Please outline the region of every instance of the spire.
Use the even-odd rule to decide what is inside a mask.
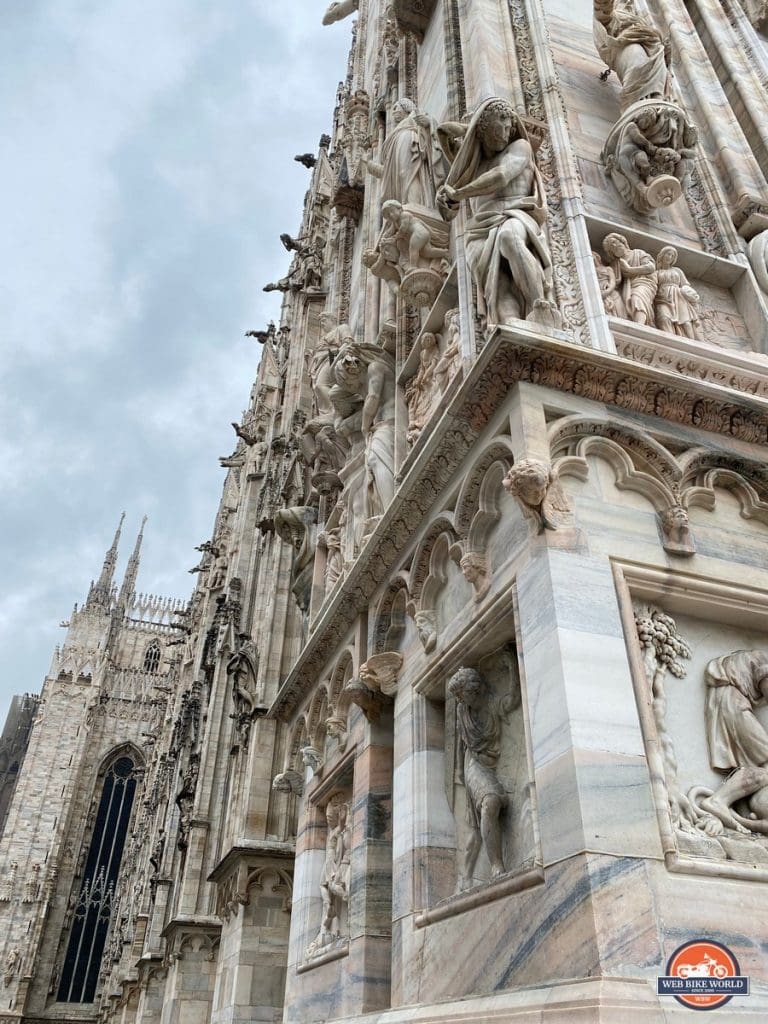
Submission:
[[[97,582],[91,584],[86,604],[90,606],[97,604],[105,608],[109,608],[113,581],[116,566],[118,549],[122,528],[126,513],[123,511],[111,545],[106,554],[100,576]]]
[[[122,608],[126,607],[134,592],[139,569],[140,551],[143,539],[144,527],[148,518],[144,515],[134,548],[127,565],[125,574],[118,597],[118,606]]]

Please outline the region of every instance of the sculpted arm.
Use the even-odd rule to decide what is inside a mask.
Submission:
[[[386,378],[386,371],[383,364],[374,362],[368,368],[368,388],[362,411],[362,433],[367,434],[373,423],[380,407]]]
[[[453,190],[453,197],[461,199],[494,193],[504,186],[512,182],[532,165],[533,159],[533,153],[530,144],[523,139],[518,139],[508,147],[497,166],[479,175],[475,180],[460,188]]]

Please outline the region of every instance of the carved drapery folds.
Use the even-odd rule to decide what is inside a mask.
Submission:
[[[677,266],[678,252],[673,246],[664,246],[655,258],[642,249],[632,249],[624,236],[611,232],[603,241],[605,263],[598,253],[593,253],[605,307],[608,314],[671,333],[693,339],[700,333],[699,296],[691,286],[684,272]]]
[[[670,97],[670,46],[658,29],[649,22],[648,15],[640,13],[632,0],[594,0],[594,39],[599,54],[621,83],[620,103],[622,114],[609,134],[601,155],[606,170],[626,204],[641,214],[648,214],[681,198],[694,162],[698,132],[682,110]]]
[[[601,154],[601,159],[617,190],[629,207],[642,214],[648,214],[662,207],[668,206],[680,198],[687,183],[694,160],[697,141],[697,131],[679,107],[669,102],[642,101],[626,111],[611,130]]]
[[[327,827],[326,852],[320,883],[320,890],[322,898],[322,916],[318,934],[308,947],[305,954],[307,960],[322,955],[347,942],[349,934],[348,916],[350,893],[350,860],[352,833],[350,796],[345,793],[336,793],[330,799],[325,808]]]
[[[642,651],[647,684],[651,687],[653,713],[663,761],[664,780],[670,817],[678,847],[686,853],[718,860],[731,859],[759,865],[768,865],[768,733],[754,711],[768,699],[768,651],[757,649],[738,650],[704,661],[698,684],[684,663],[694,657],[695,651],[678,629],[675,619],[654,605],[638,605],[634,611],[637,634]],[[677,751],[670,731],[666,683],[667,674],[686,681],[686,686],[700,686],[704,720],[693,724],[705,734],[708,765],[718,782],[690,786],[684,794],[678,781],[684,767],[689,778],[692,770],[687,763],[691,746],[689,742]],[[677,765],[681,755],[684,765]]]
[[[445,314],[443,333],[423,332],[420,339],[420,353],[418,370],[405,388],[405,397],[408,408],[407,442],[414,445],[445,391],[461,369],[462,363],[460,343],[459,309],[452,309]]]
[[[448,232],[435,206],[436,189],[443,176],[442,155],[437,143],[435,128],[429,117],[419,111],[410,99],[403,97],[393,104],[391,112],[392,127],[383,143],[380,161],[367,159],[367,172],[380,180],[381,228],[373,246],[363,253],[363,263],[406,302],[423,308],[432,305],[448,273]]]
[[[437,198],[439,209],[446,220],[454,219],[462,201],[468,200],[471,214],[466,227],[466,247],[467,261],[477,287],[479,310],[489,324],[507,324],[521,318],[549,327],[560,327],[562,320],[554,299],[551,255],[545,232],[547,207],[543,183],[536,165],[533,146],[521,119],[507,100],[495,97],[482,101],[468,125],[444,124],[440,129],[448,150],[455,150],[454,140],[463,136],[444,185],[439,189]],[[503,186],[497,179],[502,174]]]

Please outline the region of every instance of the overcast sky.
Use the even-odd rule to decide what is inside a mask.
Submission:
[[[230,424],[246,406],[260,348],[242,335],[279,315],[279,295],[262,293],[262,285],[285,274],[289,260],[277,236],[297,230],[310,172],[292,160],[295,153],[315,151],[321,133],[329,131],[337,83],[344,77],[351,22],[322,27],[323,0],[226,0],[26,0],[2,5],[0,41],[0,373],[0,475],[3,517],[0,543],[0,729],[12,694],[39,691],[64,620],[98,571],[122,509],[127,513],[120,563],[121,570],[143,515],[148,517],[138,590],[188,598],[196,544],[210,536],[224,474],[216,458],[231,453],[234,437]]]

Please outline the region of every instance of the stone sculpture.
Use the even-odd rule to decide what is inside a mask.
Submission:
[[[446,390],[449,384],[461,369],[462,363],[460,329],[460,310],[456,308],[447,312],[444,319],[444,327],[442,336],[443,350],[435,370],[435,381],[438,392],[442,395]]]
[[[4,970],[4,986],[7,987],[11,984],[13,978],[17,972],[20,959],[20,954],[18,949],[13,947],[7,955]]]
[[[669,66],[670,60],[669,44],[658,30],[648,22],[647,16],[641,16],[632,0],[594,0],[594,37],[597,50],[606,65],[615,72],[622,86],[621,99],[622,111],[641,100],[649,98],[666,98],[669,92],[670,80]]]
[[[331,391],[331,398],[336,412],[335,431],[352,442],[362,433],[365,446],[366,498],[366,518],[371,519],[381,515],[389,504],[394,494],[394,429],[395,399],[394,362],[391,356],[378,346],[346,343],[339,353],[333,367],[335,384]]]
[[[342,752],[346,749],[347,735],[347,719],[337,714],[332,714],[327,718],[325,723],[327,735],[336,740],[340,751]]]
[[[697,140],[697,130],[687,119],[682,110],[673,103],[645,101],[634,105],[619,120],[609,134],[601,155],[605,167],[622,197],[630,207],[643,214],[648,214],[679,199],[687,182],[694,159]]]
[[[738,833],[757,832],[768,835],[768,733],[755,714],[755,708],[768,702],[768,652],[759,650],[742,650],[714,659],[707,664],[704,675],[707,688],[705,715],[710,764],[714,770],[728,774],[726,779],[716,791],[699,799],[698,807]],[[749,817],[739,814],[732,805],[747,799],[750,813]]]
[[[278,536],[293,547],[295,553],[292,570],[293,585],[292,592],[301,611],[305,612],[309,609],[313,563],[316,540],[317,509],[312,506],[303,505],[280,509],[274,515],[274,525]]]
[[[699,297],[682,270],[675,265],[678,257],[677,250],[671,246],[663,247],[655,259],[643,249],[631,249],[625,237],[612,232],[604,238],[603,248],[609,263],[603,264],[598,255],[593,253],[607,313],[616,316],[672,333],[694,339],[699,328]]]
[[[428,116],[418,111],[412,100],[404,96],[393,104],[391,115],[394,126],[389,132],[383,144],[380,162],[365,160],[368,172],[381,180],[380,198],[382,205],[394,199],[402,205],[411,204],[429,208],[433,208],[439,170],[440,155],[436,147],[433,124]]]
[[[275,776],[273,780],[272,787],[276,792],[289,793],[299,796],[303,793],[304,783],[302,774],[293,769],[287,769],[287,770]]]
[[[382,206],[382,227],[374,248],[363,251],[363,261],[373,274],[383,279],[408,301],[419,307],[431,307],[448,272],[448,234],[439,218],[424,210],[404,206],[397,200],[389,199]]]
[[[699,296],[691,286],[682,270],[675,266],[678,257],[677,250],[670,245],[660,249],[656,259],[657,277],[657,288],[654,304],[655,323],[658,329],[693,339],[700,325],[698,316]]]
[[[342,528],[341,524],[331,529],[327,530],[318,538],[318,542],[322,541],[326,549],[325,577],[326,593],[330,590],[343,574],[344,568],[344,562],[342,548]]]
[[[436,648],[438,629],[436,611],[429,609],[420,609],[415,612],[414,616],[414,620],[419,639],[426,654],[430,653]]]
[[[344,19],[358,10],[359,6],[359,0],[339,0],[330,4],[325,13],[322,20],[322,24],[326,26]]]
[[[656,266],[652,256],[640,249],[631,249],[625,237],[616,233],[611,233],[603,240],[603,248],[616,279],[627,318],[642,325],[654,325],[654,303],[658,282]]]
[[[471,216],[466,225],[466,246],[467,260],[477,287],[480,311],[490,324],[507,324],[517,319],[524,319],[550,327],[560,326],[561,318],[554,300],[551,256],[543,228],[548,214],[542,181],[535,163],[533,148],[520,118],[507,100],[496,97],[483,101],[472,117],[445,183],[438,191],[438,206],[447,221],[455,217],[461,201],[469,200]]]
[[[506,803],[506,794],[496,772],[501,750],[501,727],[512,708],[511,697],[495,701],[490,694],[488,685],[477,670],[465,667],[458,670],[448,682],[448,693],[456,699],[457,730],[460,746],[459,782],[466,787],[467,803],[467,821],[470,831],[463,855],[458,884],[459,891],[471,887],[474,879],[474,870],[480,850],[484,847],[490,864],[491,879],[501,876],[505,870],[502,851],[501,813]]]
[[[524,514],[537,528],[537,532],[541,533],[545,529],[555,530],[571,512],[570,508],[555,474],[550,466],[536,459],[529,458],[520,460],[510,469],[503,481],[504,488],[519,501]]]
[[[750,263],[760,288],[764,293],[768,294],[768,230],[764,230],[753,236],[748,245],[748,252]]]
[[[440,353],[436,336],[432,333],[426,332],[422,335],[418,371],[405,388],[405,397],[409,413],[407,433],[407,444],[413,444],[419,437],[432,411],[438,390],[435,378],[435,370],[440,360]]]
[[[351,835],[350,806],[342,794],[335,794],[329,801],[325,809],[328,830],[325,859],[320,886],[322,898],[322,919],[319,932],[306,951],[307,960],[322,953],[330,946],[343,940],[342,932],[345,926],[345,911],[349,903]]]
[[[229,659],[226,666],[227,676],[231,681],[234,709],[233,717],[243,747],[247,747],[252,721],[257,708],[256,691],[259,661],[259,656],[253,641],[247,633],[239,633],[237,640],[237,650]]]
[[[472,587],[476,599],[481,599],[489,589],[491,580],[487,556],[481,551],[468,551],[460,558],[460,567],[463,574]]]
[[[690,528],[690,522],[687,509],[681,503],[667,508],[658,514],[664,549],[670,553],[687,556],[695,554],[695,548]]]

